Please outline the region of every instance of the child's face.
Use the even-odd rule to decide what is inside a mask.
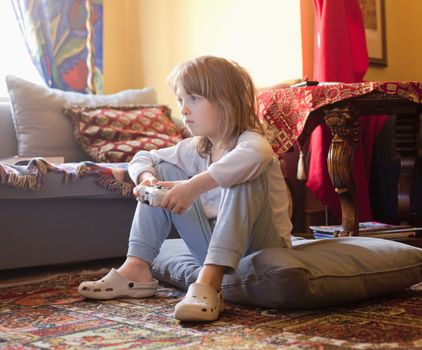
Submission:
[[[208,136],[213,143],[218,141],[220,133],[218,127],[222,112],[215,103],[210,103],[205,97],[194,94],[188,94],[182,86],[178,85],[176,91],[176,95],[185,124],[193,136]]]

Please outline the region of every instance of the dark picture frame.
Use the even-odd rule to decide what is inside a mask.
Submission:
[[[385,11],[385,0],[359,0],[362,11],[364,21],[365,33],[368,51],[369,60],[369,64],[375,66],[387,66],[386,30]]]

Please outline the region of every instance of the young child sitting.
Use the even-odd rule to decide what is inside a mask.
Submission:
[[[280,164],[265,136],[256,113],[255,87],[247,71],[234,62],[219,57],[203,56],[177,66],[169,76],[169,83],[177,98],[185,124],[192,136],[172,147],[156,150],[138,152],[129,165],[129,173],[136,185],[133,193],[139,197],[139,186],[159,185],[170,188],[157,208],[138,202],[130,234],[127,259],[117,271],[113,269],[100,281],[80,283],[79,294],[96,299],[127,298],[139,298],[151,296],[156,292],[158,283],[152,276],[150,267],[173,224],[202,268],[195,283],[190,285],[186,295],[175,307],[175,317],[180,320],[199,321],[215,321],[224,307],[221,286],[224,274],[235,272],[241,258],[256,251],[271,247],[291,247],[290,234],[292,226],[288,216],[288,199],[286,185],[280,169]]]

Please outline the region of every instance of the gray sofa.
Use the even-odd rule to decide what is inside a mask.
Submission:
[[[0,270],[68,263],[125,256],[129,232],[136,203],[134,199],[121,196],[97,185],[94,177],[83,177],[78,181],[72,181],[64,186],[62,174],[51,173],[44,175],[41,189],[34,191],[17,189],[7,185],[0,185]],[[111,105],[115,106],[141,104],[156,104],[156,92],[150,88],[127,90],[108,95],[89,95],[52,89],[10,75],[5,78],[9,95],[9,100],[0,101],[0,159],[19,155],[27,157],[41,156],[43,157],[62,156],[67,164],[90,160],[73,136],[72,121],[63,114],[63,107],[75,105]]]
[[[36,191],[20,190],[4,185],[0,185],[0,270],[47,265],[69,263],[124,256],[126,252],[129,231],[136,204],[136,200],[117,195],[95,184],[93,177],[86,177],[64,185],[62,174],[46,174],[41,189]],[[0,160],[17,154],[17,140],[9,101],[1,101],[0,106]]]

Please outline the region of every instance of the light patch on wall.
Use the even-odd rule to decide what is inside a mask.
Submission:
[[[234,60],[247,69],[258,87],[262,87],[275,84],[283,80],[303,77],[302,62],[300,0],[135,0],[104,0],[105,35],[104,54],[105,88],[108,93],[115,92],[123,88],[135,88],[150,86],[157,90],[159,102],[171,106],[174,115],[179,115],[177,104],[166,82],[166,77],[177,64],[201,55],[212,55],[221,56]]]
[[[191,0],[172,1],[170,13],[179,13],[182,21],[176,19],[171,27],[173,49],[169,51],[174,55],[180,54],[179,62],[193,57],[208,54],[222,56],[236,61],[247,69],[251,74],[257,86],[271,85],[286,79],[302,77],[302,57],[300,11],[300,2],[296,0],[203,0],[199,1]],[[180,14],[180,8],[185,9]],[[180,43],[183,49],[180,53]]]

